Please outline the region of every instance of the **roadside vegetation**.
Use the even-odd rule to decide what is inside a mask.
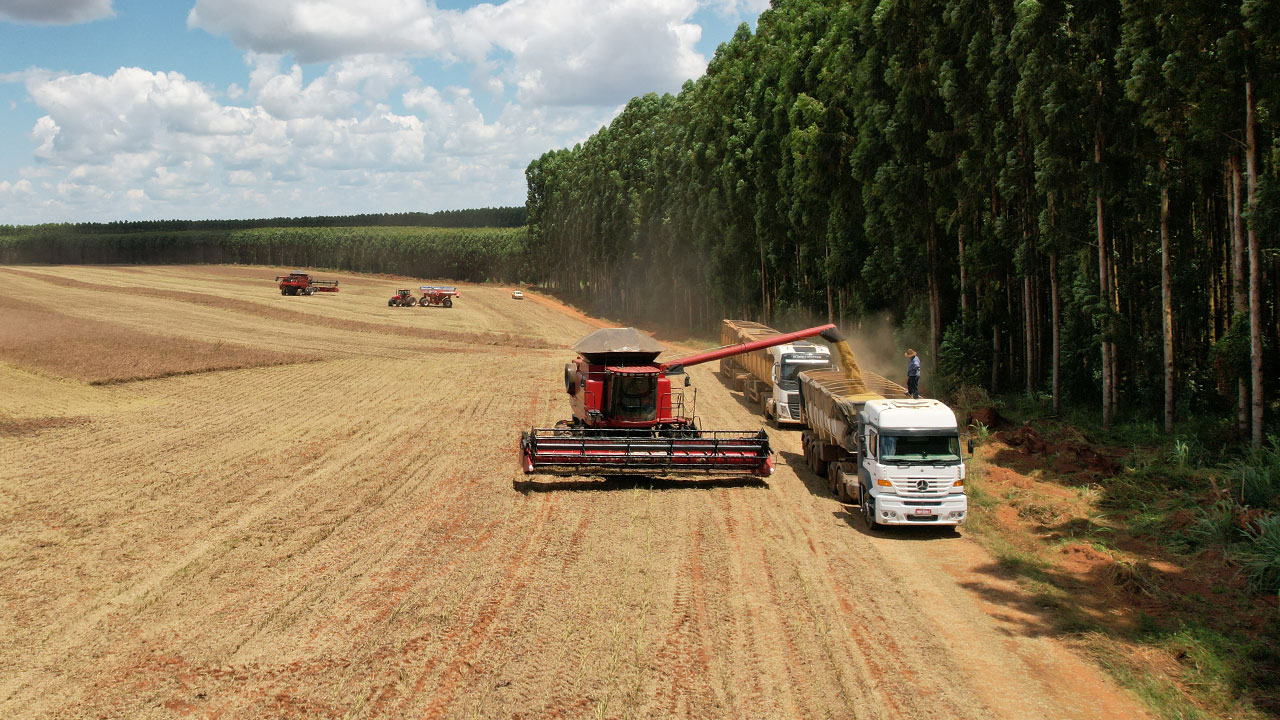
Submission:
[[[966,390],[955,397],[958,413],[973,420],[972,432],[979,445],[969,484],[973,510],[969,527],[997,558],[1004,571],[1017,575],[1061,633],[1075,641],[1164,718],[1260,718],[1280,716],[1280,437],[1272,436],[1257,449],[1237,441],[1233,422],[1214,420],[1179,425],[1171,437],[1150,420],[1127,418],[1104,431],[1096,414],[1080,411],[1052,418],[1047,397],[1009,396],[993,401],[980,391]]]

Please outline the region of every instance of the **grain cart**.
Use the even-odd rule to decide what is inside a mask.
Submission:
[[[285,275],[275,277],[282,295],[291,296],[303,295],[308,296],[320,292],[326,293],[330,292],[337,293],[339,281],[317,280],[307,273],[300,271],[295,271]]]
[[[798,374],[803,371],[829,369],[833,367],[831,352],[828,347],[801,340],[722,359],[720,363],[720,372],[735,388],[740,389],[749,400],[759,404],[764,415],[778,424],[800,424]],[[722,324],[721,341],[722,345],[751,341],[780,334],[778,330],[750,321],[725,319]]]
[[[455,287],[451,286],[419,286],[423,292],[423,296],[418,301],[418,305],[423,307],[430,306],[441,306],[445,308],[451,308],[453,304],[453,298],[459,297],[459,293]]]
[[[411,289],[398,289],[395,295],[391,296],[387,303],[389,307],[412,307],[417,304],[417,300],[412,294]]]
[[[967,499],[964,489],[965,468],[961,454],[955,413],[938,400],[909,400],[903,387],[877,376],[853,377],[838,371],[813,371],[800,374],[801,415],[807,427],[802,434],[803,455],[811,470],[826,478],[829,486],[841,502],[858,501],[869,530],[884,525],[959,525],[967,516]]]
[[[684,387],[689,385],[686,367],[820,335],[832,342],[844,342],[833,324],[792,333],[775,335],[664,362],[655,361],[665,347],[632,328],[603,329],[590,334],[573,346],[579,357],[565,366],[564,383],[574,417],[560,421],[552,428],[534,428],[521,434],[519,449],[523,473],[586,474],[639,472],[651,475],[720,473],[766,477],[773,473],[773,459],[768,436],[764,430],[709,431],[701,429],[691,407],[686,413],[684,390],[670,376],[685,375]]]

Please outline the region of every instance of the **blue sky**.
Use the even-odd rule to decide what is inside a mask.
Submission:
[[[491,3],[406,0],[0,0],[0,153],[0,224],[175,218],[226,218],[421,211],[524,203],[523,167],[543,151],[576,143],[610,120],[630,97],[647,92],[676,92],[685,80],[701,75],[709,58],[742,21],[753,24],[768,0],[509,0]]]

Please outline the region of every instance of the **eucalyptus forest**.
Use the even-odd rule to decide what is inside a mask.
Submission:
[[[1073,2],[1065,0],[898,2],[779,0],[762,15],[754,33],[745,25],[717,51],[705,74],[674,95],[634,97],[615,120],[576,147],[548,152],[527,167],[530,272],[543,282],[604,312],[629,317],[662,317],[678,326],[705,327],[726,316],[809,317],[847,323],[880,312],[928,337],[925,353],[945,382],[1043,394],[1057,410],[1064,400],[1101,405],[1104,427],[1123,411],[1159,418],[1168,430],[1176,418],[1203,412],[1237,416],[1240,434],[1261,441],[1265,402],[1275,391],[1280,269],[1280,137],[1277,133],[1280,4],[1272,2]]]

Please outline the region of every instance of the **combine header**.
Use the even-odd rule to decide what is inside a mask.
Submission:
[[[309,274],[299,271],[295,271],[289,274],[275,277],[282,295],[310,295],[320,292],[338,292],[338,281],[316,280]]]
[[[768,477],[773,472],[773,459],[768,436],[764,430],[708,431],[700,429],[693,413],[685,413],[683,388],[674,388],[670,375],[684,375],[686,367],[818,335],[834,343],[844,341],[833,324],[729,346],[666,362],[654,362],[665,347],[632,328],[603,329],[584,337],[573,348],[580,356],[565,367],[565,384],[573,413],[573,420],[562,420],[552,428],[534,428],[520,435],[521,465],[524,473],[577,474],[729,474]]]
[[[451,308],[453,304],[453,298],[461,296],[455,286],[419,286],[423,292],[423,296],[418,301],[419,306],[441,306],[445,308]]]

